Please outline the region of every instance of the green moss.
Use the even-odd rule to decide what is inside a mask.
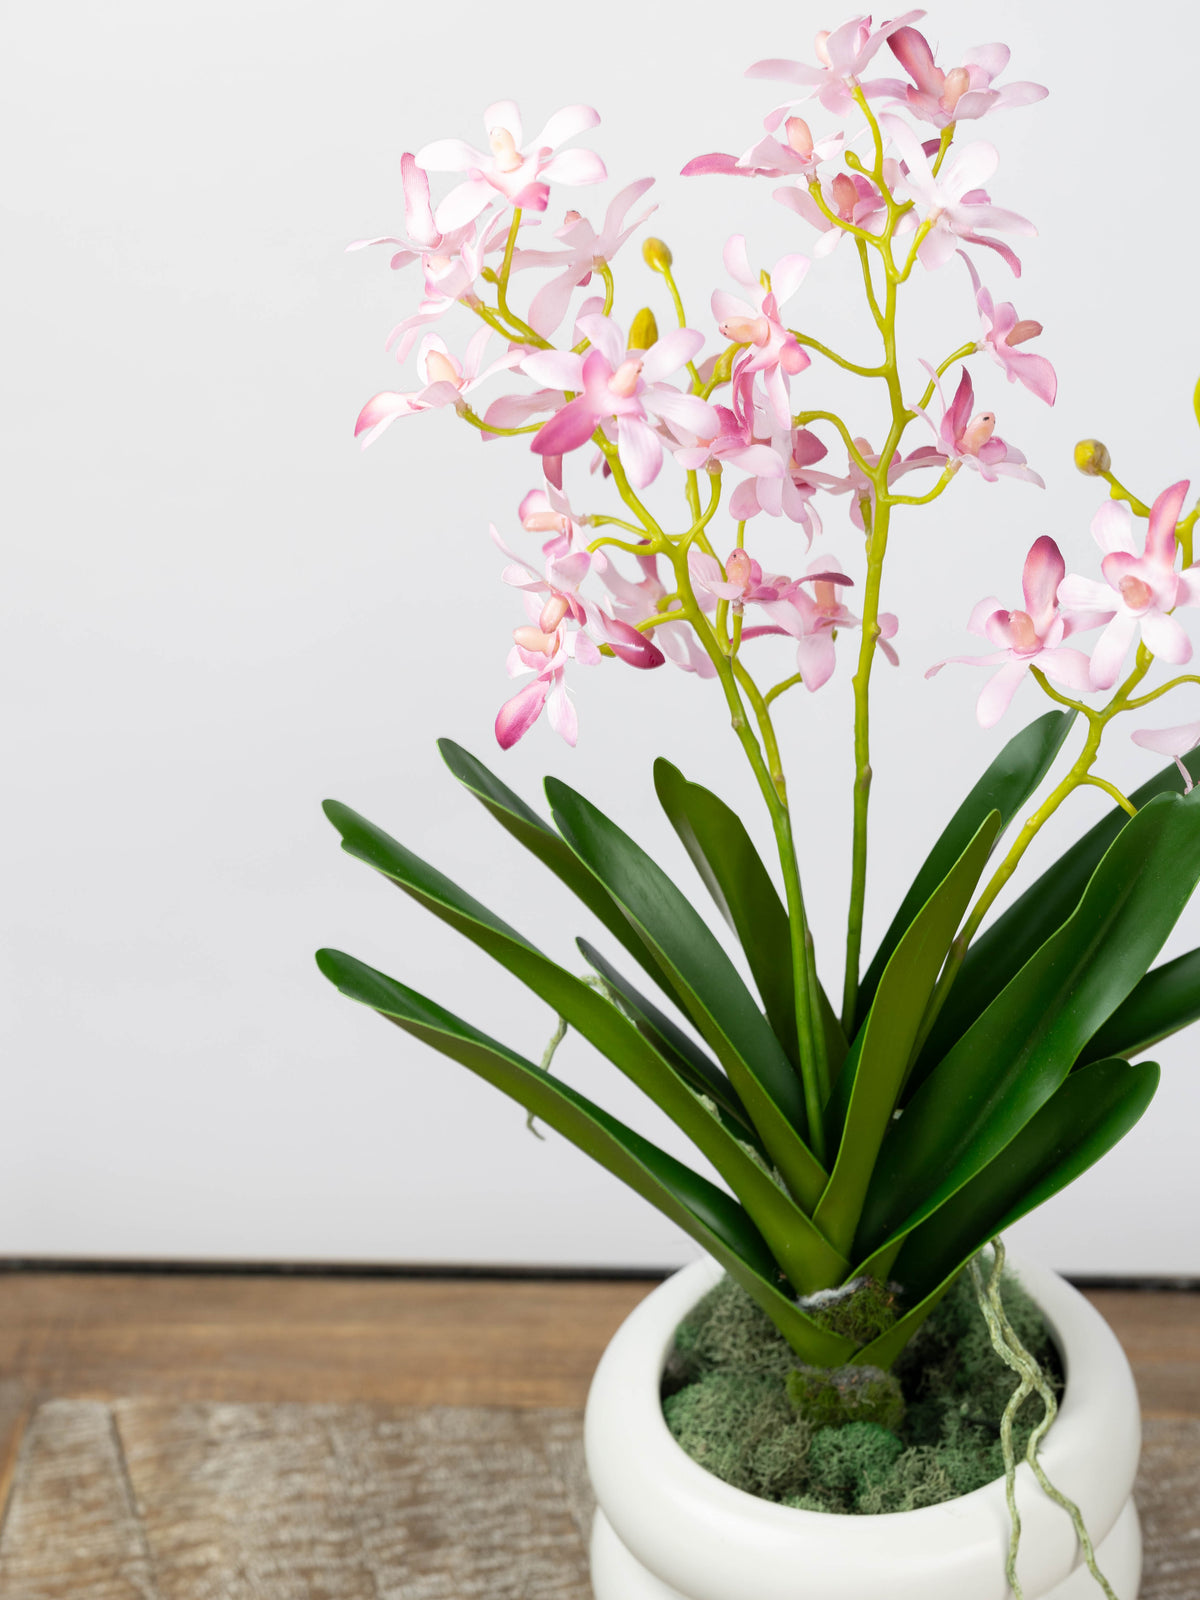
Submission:
[[[861,1346],[866,1345],[893,1327],[901,1312],[895,1287],[866,1276],[853,1280],[842,1288],[803,1298],[798,1302],[812,1319]]]
[[[899,1381],[895,1376],[868,1365],[846,1365],[837,1368],[801,1367],[791,1371],[786,1378],[786,1392],[793,1406],[813,1428],[844,1426],[855,1422],[875,1424],[897,1432],[904,1421],[905,1401]]]
[[[698,1304],[680,1326],[664,1380],[664,1415],[679,1444],[709,1471],[749,1493],[803,1509],[867,1514],[911,1510],[965,1494],[1003,1474],[999,1421],[1017,1380],[995,1353],[968,1276],[962,1275],[887,1375],[865,1366],[833,1369],[797,1368],[795,1355],[770,1321],[732,1280],[725,1279]],[[1060,1389],[1062,1369],[1039,1311],[1013,1278],[1004,1279],[1003,1303],[1018,1335]],[[1042,1409],[1032,1396],[1020,1412],[1014,1438],[1019,1456]]]

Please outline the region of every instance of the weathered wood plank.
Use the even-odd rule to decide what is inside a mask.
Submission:
[[[195,1404],[122,1400],[111,1407],[94,1402],[56,1402],[41,1408],[26,1436],[0,1547],[0,1593],[8,1600],[383,1600],[589,1600],[585,1550],[592,1503],[583,1468],[580,1413],[571,1409]],[[1195,1600],[1200,1593],[1200,1420],[1148,1420],[1139,1492],[1148,1562],[1141,1600]]]

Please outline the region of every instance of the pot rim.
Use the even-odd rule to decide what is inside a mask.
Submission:
[[[756,1581],[757,1600],[794,1600],[796,1563],[810,1576],[847,1567],[847,1535],[853,1535],[855,1564],[876,1559],[894,1594],[900,1573],[925,1567],[931,1546],[954,1548],[959,1592],[980,1600],[1008,1595],[1003,1575],[1009,1527],[1004,1477],[953,1500],[907,1512],[856,1515],[807,1511],[764,1501],[718,1479],[686,1455],[673,1438],[662,1415],[659,1391],[662,1371],[680,1318],[723,1274],[720,1265],[707,1256],[685,1268],[654,1290],[625,1321],[604,1353],[588,1396],[584,1446],[597,1501],[620,1539],[651,1571],[690,1594],[717,1594],[757,1553],[770,1552],[787,1577],[776,1587]],[[1114,1334],[1087,1300],[1050,1269],[1018,1256],[1011,1265],[1046,1317],[1063,1359],[1067,1382],[1059,1413],[1039,1455],[1051,1482],[1080,1506],[1093,1543],[1100,1544],[1115,1524],[1132,1490],[1140,1444],[1140,1411],[1129,1365]],[[1031,1598],[1055,1587],[1078,1565],[1079,1547],[1068,1515],[1044,1496],[1024,1461],[1017,1471],[1017,1501],[1023,1524],[1020,1571]],[[666,1527],[687,1529],[665,1556],[662,1532]]]

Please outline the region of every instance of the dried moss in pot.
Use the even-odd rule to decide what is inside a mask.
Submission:
[[[798,1368],[794,1352],[761,1311],[731,1279],[723,1279],[680,1324],[663,1380],[663,1412],[673,1436],[692,1458],[726,1482],[767,1500],[818,1511],[867,1514],[909,1510],[955,1498],[1003,1475],[999,1422],[1017,1380],[996,1354],[968,1276],[963,1274],[888,1374],[866,1367]],[[1004,1307],[1019,1337],[1059,1391],[1062,1386],[1061,1364],[1041,1314],[1014,1277],[1004,1278]],[[1019,1412],[1013,1441],[1019,1456],[1042,1410],[1032,1395]],[[843,1302],[829,1308],[830,1315],[859,1314]]]

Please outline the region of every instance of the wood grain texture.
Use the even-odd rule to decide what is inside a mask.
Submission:
[[[0,1546],[0,1594],[11,1600],[589,1600],[585,1546],[592,1506],[583,1468],[580,1413],[573,1409],[403,1407],[258,1404],[58,1401],[41,1407],[26,1437]],[[1149,1419],[1139,1492],[1148,1558],[1141,1600],[1195,1600],[1200,1593],[1200,1420]]]

